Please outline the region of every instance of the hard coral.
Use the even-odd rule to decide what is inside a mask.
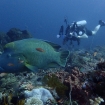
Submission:
[[[102,102],[104,102],[104,100],[100,97],[96,98],[94,100],[90,99],[89,98],[90,104],[91,105],[98,105]]]
[[[97,64],[98,68],[98,69],[105,70],[105,62],[101,62]]]
[[[11,89],[16,83],[17,85],[17,78],[14,74],[10,73],[11,74],[7,74],[5,77],[1,78],[0,83],[1,81],[1,88],[5,88],[4,87],[7,89]]]
[[[85,84],[85,80],[86,74],[79,71],[79,69],[75,67],[72,71],[71,75],[70,73],[69,75],[64,81],[64,83],[67,87],[68,85],[69,90],[67,91],[67,97],[69,95],[70,97],[70,94],[68,94],[70,90],[71,92],[71,96],[73,100],[76,100],[79,104],[84,105],[86,103],[87,99],[89,96],[89,91],[88,91],[85,89],[83,89],[83,85]],[[86,87],[87,89],[87,86]]]
[[[35,97],[31,97],[27,99],[25,105],[43,105],[43,103],[39,98]]]
[[[8,35],[5,34],[7,33],[1,32],[0,33],[0,45],[3,46],[9,42],[10,42],[10,37],[9,39]]]
[[[32,83],[30,82],[23,82],[23,83],[19,85],[19,89],[32,90],[34,87]]]
[[[20,40],[23,39],[32,37],[32,36],[27,30],[23,30],[23,31],[19,29],[15,28],[11,28],[7,33],[7,34],[11,40],[12,41]]]
[[[56,72],[51,74],[50,72],[49,76],[52,76],[52,74],[56,76],[64,86],[65,86],[69,89],[65,90],[64,94],[65,92],[65,96],[67,96],[69,98],[71,95],[72,100],[76,101],[81,105],[85,105],[86,102],[89,102],[88,99],[90,95],[90,90],[88,85],[88,81],[87,83],[86,80],[87,74],[85,73],[80,72],[78,68],[76,67],[75,66],[73,70],[72,68],[72,72],[70,74],[64,71]],[[84,88],[85,87],[83,90],[83,84],[84,86],[85,84]],[[57,79],[53,81],[57,82],[56,81]],[[61,90],[63,89],[58,88]]]
[[[33,91],[28,91],[28,90],[24,92],[26,98],[35,97],[36,97],[41,100],[44,102],[42,103],[47,103],[45,102],[49,99],[54,100],[53,96],[52,95],[49,90],[48,90],[44,88],[38,88],[36,89],[31,90]]]
[[[51,88],[56,89],[56,93],[57,92],[59,96],[64,96],[65,94],[65,90],[67,90],[67,88],[64,84],[63,86],[63,79],[64,78],[60,77],[63,72],[62,73],[60,72],[61,73],[60,75],[57,71],[56,75],[52,74],[46,75],[43,80],[44,83],[50,87],[53,87]]]

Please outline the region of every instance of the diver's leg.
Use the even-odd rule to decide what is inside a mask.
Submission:
[[[99,26],[98,24],[92,32],[92,35],[95,35],[97,33],[101,26],[105,26],[105,22],[101,20],[99,20]]]
[[[77,38],[77,44],[80,45],[80,40],[81,39]]]
[[[101,25],[97,25],[93,31],[92,30],[92,35],[95,35],[98,31],[100,29]]]
[[[68,37],[65,37],[63,40],[63,45],[65,45],[68,41]]]
[[[63,25],[60,27],[59,34],[59,35],[63,35],[64,26]]]
[[[70,45],[72,45],[72,38],[70,41]]]

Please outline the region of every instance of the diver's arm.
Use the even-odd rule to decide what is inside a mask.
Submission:
[[[56,37],[59,38],[62,36],[58,34]]]
[[[59,34],[55,37],[60,38],[61,36],[62,35],[63,35],[64,26],[63,25],[60,27]]]
[[[79,35],[75,32],[71,33],[70,34],[70,35],[75,37],[78,38],[88,38],[88,36],[85,32],[83,35]]]
[[[88,38],[88,34],[87,36],[85,33],[81,36],[78,35],[77,38]]]

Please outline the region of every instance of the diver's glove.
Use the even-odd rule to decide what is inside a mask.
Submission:
[[[77,39],[78,36],[76,32],[72,32],[71,34],[70,32],[70,35],[76,37]]]
[[[60,35],[55,36],[58,38],[59,38],[62,36]],[[62,35],[63,38],[67,37],[65,36],[67,35]]]
[[[55,36],[58,38],[59,38],[62,36],[60,35]]]

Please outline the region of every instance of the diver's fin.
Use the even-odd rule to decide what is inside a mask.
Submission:
[[[60,52],[60,64],[63,68],[64,67],[66,66],[67,58],[69,57],[70,53],[69,51],[64,51]]]
[[[33,72],[38,72],[38,71],[37,67],[31,65],[27,63],[25,63],[25,66]]]
[[[59,49],[60,47],[61,49],[61,46],[57,44],[51,43],[53,42],[45,41],[47,43],[51,45],[54,49],[58,51]]]
[[[55,62],[52,62],[48,64],[47,67],[50,68],[55,68],[61,66]]]

